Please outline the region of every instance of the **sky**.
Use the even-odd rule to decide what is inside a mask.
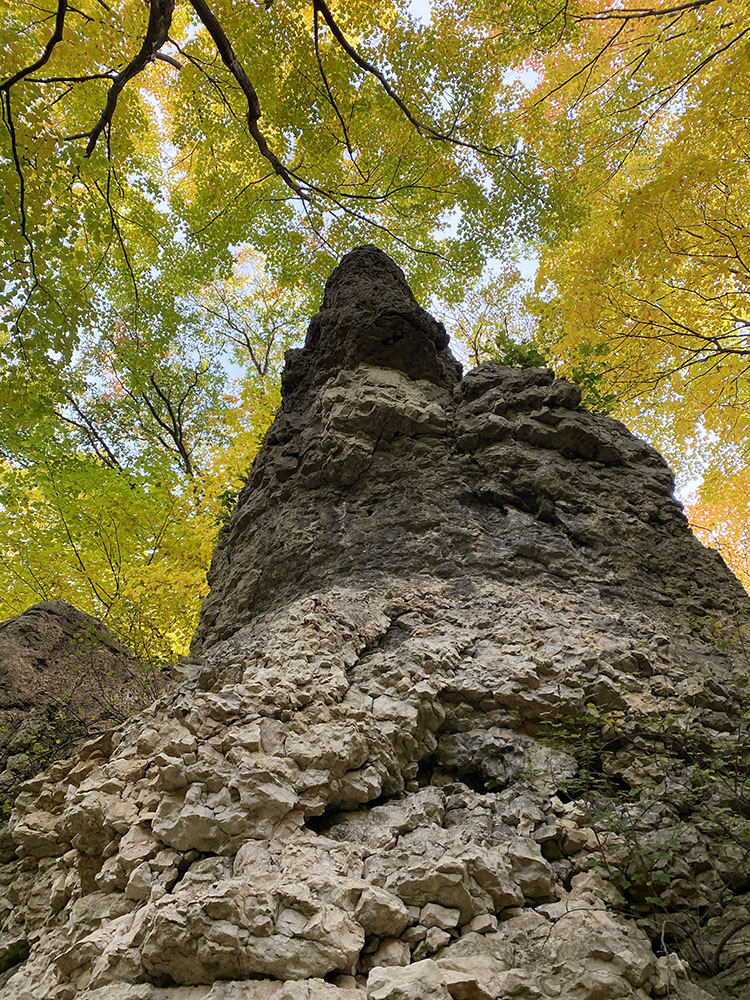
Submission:
[[[413,14],[421,20],[426,22],[429,21],[431,13],[431,0],[410,0],[410,7]]]

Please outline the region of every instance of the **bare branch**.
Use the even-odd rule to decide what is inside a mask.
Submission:
[[[616,10],[605,10],[586,15],[574,15],[573,20],[580,21],[628,20],[646,18],[661,18],[683,13],[690,10],[696,9],[716,3],[718,0],[688,0],[690,1],[673,7],[659,8],[654,7],[642,8],[628,8]]]
[[[154,58],[169,64],[178,70],[183,68],[182,64],[175,58],[163,52],[156,52]]]
[[[119,96],[128,81],[137,75],[155,58],[158,51],[167,41],[173,14],[175,0],[150,0],[149,21],[141,49],[129,64],[117,77],[109,89],[105,106],[98,121],[90,133],[86,149],[86,157],[91,155],[102,132],[111,122],[115,112]]]
[[[58,416],[66,422],[79,429],[86,437],[98,458],[106,465],[119,471],[124,471],[123,467],[103,437],[96,428],[90,417],[83,411],[79,403],[72,394],[65,392],[65,398],[80,420],[74,419],[58,411]]]

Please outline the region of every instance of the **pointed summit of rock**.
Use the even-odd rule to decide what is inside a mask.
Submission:
[[[8,862],[0,871],[0,1000],[449,1000],[524,997],[711,1000],[674,951],[720,956],[725,966],[716,997],[746,997],[750,869],[746,838],[746,737],[741,727],[747,660],[730,639],[746,621],[747,597],[721,561],[692,537],[662,457],[618,422],[581,408],[579,389],[547,370],[484,364],[460,379],[440,326],[417,306],[396,265],[373,247],[350,253],[332,276],[304,349],[290,355],[283,400],[217,551],[193,653],[176,668],[180,686],[70,761],[22,787],[0,848]]]
[[[377,312],[385,306],[397,308],[400,302],[408,308],[418,305],[401,269],[389,255],[371,243],[356,247],[345,255],[329,276],[325,287],[322,309],[335,309],[360,310],[367,312]]]
[[[742,598],[738,583],[721,567],[722,584],[713,581],[718,556],[701,548],[689,530],[680,506],[673,497],[673,476],[660,455],[615,420],[583,410],[579,388],[545,369],[516,369],[489,362],[461,377],[443,326],[418,305],[399,266],[379,248],[367,244],[349,252],[328,278],[321,310],[311,319],[304,348],[287,352],[282,407],[260,451],[213,562],[210,583],[194,648],[197,652],[232,634],[269,607],[333,582],[379,587],[391,577],[438,576],[465,590],[484,578],[514,584],[555,580],[558,590],[590,591],[592,600],[621,598],[647,609],[668,602],[683,608],[726,606]]]
[[[296,389],[316,385],[333,370],[352,369],[362,363],[400,371],[414,379],[424,379],[450,388],[460,378],[461,366],[448,350],[449,339],[442,324],[419,306],[401,270],[387,254],[372,244],[355,248],[344,256],[327,280],[321,310],[312,318],[303,350],[289,352],[282,386],[287,397]]]

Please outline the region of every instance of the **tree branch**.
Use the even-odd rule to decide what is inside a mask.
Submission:
[[[644,18],[659,18],[682,14],[687,11],[710,5],[717,2],[717,0],[687,0],[689,1],[676,6],[659,9],[655,7],[627,8],[618,10],[609,10],[599,11],[589,15],[578,14],[572,17],[576,21],[630,20]]]
[[[98,432],[89,416],[82,410],[80,405],[71,393],[65,392],[65,398],[80,419],[80,421],[58,412],[61,419],[79,429],[87,438],[98,458],[106,465],[121,472],[125,470],[102,435]]]
[[[313,11],[319,11],[332,33],[335,39],[357,66],[377,79],[387,94],[398,107],[420,136],[430,138],[501,159],[512,160],[514,155],[498,148],[459,139],[418,119],[393,88],[384,73],[358,53],[342,32],[324,0],[313,0]],[[519,178],[511,171],[511,175],[520,182]]]
[[[345,144],[351,161],[362,179],[366,180],[356,159],[351,143],[347,126],[340,111],[328,81],[323,64],[320,50],[319,37],[319,11],[315,4],[313,10],[313,30],[315,55],[321,78],[324,85],[328,100],[340,123]]]
[[[128,81],[140,73],[149,63],[155,59],[158,51],[167,42],[173,14],[175,0],[150,0],[150,9],[148,26],[141,48],[125,69],[117,76],[109,89],[105,106],[98,121],[89,134],[85,155],[88,157],[92,154],[101,133],[111,122],[115,112],[119,96]]]
[[[182,64],[175,58],[165,53],[160,52],[156,52],[154,58],[169,64],[178,70],[182,70]]]
[[[49,60],[56,45],[62,40],[65,17],[68,9],[68,0],[59,0],[55,20],[55,29],[45,47],[43,54],[32,64],[18,71],[1,85],[0,89],[8,92],[13,85],[28,75],[42,67]]]
[[[234,50],[221,25],[205,0],[190,0],[191,5],[213,39],[224,63],[239,85],[246,98],[248,106],[246,117],[249,131],[263,157],[268,160],[275,172],[300,199],[304,200],[307,196],[302,188],[294,179],[289,171],[270,148],[258,124],[261,114],[260,104],[257,93],[244,68],[239,61]]]

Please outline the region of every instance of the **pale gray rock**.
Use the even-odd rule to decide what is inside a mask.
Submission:
[[[391,936],[399,936],[411,922],[408,909],[398,896],[374,885],[365,884],[356,907],[355,914],[356,920],[362,927],[366,934],[384,937]]]
[[[375,951],[371,953],[363,955],[359,963],[360,970],[365,973],[376,967],[401,967],[409,965],[412,959],[411,950],[408,943],[399,939],[388,937],[380,941]]]
[[[420,915],[420,922],[427,928],[435,927],[445,930],[450,930],[458,925],[460,917],[460,911],[456,909],[448,909],[437,904],[433,903],[429,903],[421,908]]]
[[[395,969],[386,967],[374,968],[367,979],[367,1000],[449,1000],[450,996],[445,980],[437,964],[431,960],[427,959],[415,963],[405,968]]]
[[[484,365],[462,378],[441,326],[419,308],[396,265],[372,246],[352,251],[334,272],[304,348],[289,354],[282,409],[265,440],[213,562],[209,594],[190,658],[178,665],[179,684],[100,741],[21,786],[9,826],[13,847],[0,871],[0,1000],[506,1000],[644,1000],[665,995],[707,1000],[689,967],[674,953],[689,937],[691,913],[748,890],[748,865],[736,839],[717,839],[689,796],[695,770],[689,747],[731,745],[746,666],[739,655],[710,641],[706,618],[733,630],[743,620],[748,600],[719,558],[691,536],[661,457],[617,422],[581,409],[578,389],[546,370]],[[668,941],[654,923],[622,914],[646,911],[654,883],[642,879],[622,823],[671,879],[660,902],[675,929]],[[741,997],[742,934],[726,946],[719,997]],[[742,820],[735,803],[716,792],[721,816]],[[633,888],[621,913],[619,871]],[[720,928],[706,921],[709,943],[719,941]]]

